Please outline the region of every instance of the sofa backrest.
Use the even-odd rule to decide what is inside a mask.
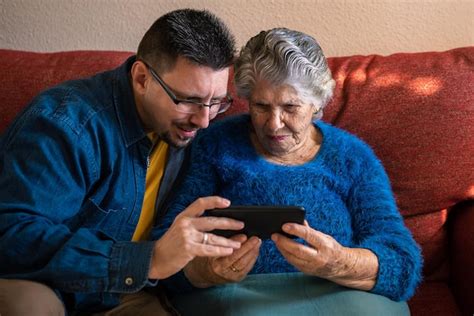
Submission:
[[[400,210],[407,224],[422,247],[425,260],[425,276],[429,279],[446,279],[448,271],[447,260],[447,219],[453,206],[465,200],[474,199],[474,46],[442,52],[399,54],[384,57],[375,55],[329,58],[329,64],[337,84],[335,94],[324,115],[324,120],[355,134],[372,146],[388,172]],[[17,113],[40,91],[65,80],[84,77],[103,70],[114,68],[130,56],[131,52],[80,51],[53,53],[36,53],[6,50],[0,50],[0,71],[3,75],[0,87],[0,133],[4,130]],[[227,115],[248,110],[246,102],[235,96],[235,90],[229,81],[229,88],[237,100]]]
[[[7,126],[19,112],[22,109],[31,101],[33,97],[43,90],[64,81],[86,77],[105,70],[112,69],[119,65],[128,57],[133,54],[129,52],[95,51],[78,51],[51,53],[39,53],[0,49],[0,73],[3,74],[0,80],[0,133],[2,133]]]
[[[389,175],[399,208],[407,224],[422,247],[425,260],[424,274],[427,279],[448,279],[448,256],[447,219],[454,206],[462,201],[474,198],[474,46],[442,52],[399,54],[384,57],[375,55],[332,58],[329,62],[337,83],[335,97],[324,118],[332,123],[357,135],[371,145],[383,163]]]

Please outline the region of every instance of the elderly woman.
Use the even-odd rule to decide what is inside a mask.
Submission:
[[[190,167],[164,221],[169,225],[182,209],[198,197],[218,195],[231,201],[233,205],[296,205],[306,208],[306,221],[304,225],[289,223],[282,226],[283,231],[299,238],[292,239],[277,233],[267,240],[239,235],[231,237],[243,244],[231,256],[216,258],[198,258],[190,262],[180,274],[163,282],[174,294],[172,301],[182,313],[257,314],[286,314],[290,312],[333,314],[407,314],[408,310],[405,300],[412,296],[420,280],[421,262],[420,251],[398,212],[386,173],[371,149],[358,138],[319,120],[332,95],[335,84],[320,46],[311,36],[283,28],[260,32],[246,44],[235,64],[235,82],[239,95],[249,101],[249,114],[221,120],[200,134],[193,145]],[[209,232],[205,241],[210,245],[219,245],[221,238]],[[194,291],[192,295],[182,293],[194,288],[211,288]]]

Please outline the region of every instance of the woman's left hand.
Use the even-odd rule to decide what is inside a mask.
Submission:
[[[308,226],[305,220],[305,225],[301,225],[293,223],[288,223],[283,225],[283,231],[287,233],[298,237],[306,241],[311,247],[301,244],[294,240],[280,234],[273,234],[271,239],[275,242],[276,246],[289,263],[294,266],[303,273],[329,279],[341,273],[340,264],[344,261],[345,251],[344,247],[337,242],[334,238],[321,232],[315,230]]]
[[[293,223],[287,223],[283,225],[283,231],[291,235],[299,237],[307,242],[309,246],[301,244],[294,240],[280,234],[273,234],[272,239],[281,253],[286,259],[291,264],[303,273],[316,276],[333,281],[339,284],[351,287],[365,290],[369,290],[374,286],[378,268],[378,259],[370,250],[357,248],[348,248],[341,245],[332,237],[310,227],[306,221],[304,225]]]

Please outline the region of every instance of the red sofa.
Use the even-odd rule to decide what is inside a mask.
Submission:
[[[384,57],[376,55],[329,58],[330,67],[337,82],[335,95],[324,116],[324,120],[354,133],[371,145],[384,164],[389,175],[401,213],[422,249],[424,257],[424,280],[409,304],[413,315],[473,315],[474,311],[474,88],[474,46],[442,52],[410,53],[396,54]],[[0,71],[2,75],[0,87],[0,134],[21,109],[40,91],[67,79],[83,77],[119,65],[131,52],[80,51],[51,53],[37,53],[9,50],[0,50]],[[245,111],[248,105],[242,100],[236,99],[235,105],[229,110],[230,114]],[[230,82],[229,88],[234,92]]]

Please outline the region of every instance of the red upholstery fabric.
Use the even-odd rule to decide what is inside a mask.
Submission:
[[[474,227],[474,201],[470,201],[460,205],[454,209],[454,215],[451,220],[450,226],[452,233],[450,237],[450,260],[452,267],[452,276],[450,282],[455,296],[464,315],[474,315],[474,239],[473,235]]]
[[[0,134],[22,108],[26,106],[34,96],[46,88],[67,80],[80,78],[89,76],[98,72],[114,68],[125,60],[125,59],[133,53],[127,52],[121,52],[103,51],[99,52],[87,51],[79,51],[52,53],[38,53],[0,49],[0,72],[2,75],[0,87]]]
[[[329,60],[337,86],[335,97],[327,112],[325,119],[358,135],[371,145],[382,160],[390,176],[401,212],[407,216],[429,213],[446,209],[463,200],[474,197],[474,161],[472,157],[474,146],[472,139],[474,135],[474,46],[438,53],[395,54],[384,58],[376,55],[335,58]]]
[[[473,299],[474,295],[474,239],[472,235],[474,224],[474,207],[462,207],[474,199],[474,46],[442,52],[399,54],[384,57],[375,55],[329,58],[329,63],[337,83],[335,94],[325,113],[324,119],[359,136],[372,146],[386,168],[391,180],[398,204],[407,224],[422,247],[425,263],[424,271],[425,281],[409,304],[413,315],[458,315],[460,310],[469,315],[474,313]],[[77,51],[44,54],[18,51],[0,50],[0,72],[4,74],[0,88],[0,133],[20,109],[24,107],[34,95],[45,88],[65,80],[82,77],[117,66],[132,53],[126,52]],[[234,114],[248,109],[245,101],[235,97],[235,90],[229,81],[229,87],[236,101],[226,115]]]
[[[474,197],[474,47],[457,49],[440,53],[397,54],[385,57],[377,56],[357,56],[350,58],[333,58],[330,62],[337,85],[335,97],[327,112],[325,119],[358,135],[372,146],[384,164],[390,177],[399,207],[416,239],[422,245],[425,262],[425,279],[448,280],[447,248],[448,244],[446,222],[451,208],[460,202]]]
[[[445,316],[454,316],[461,315],[454,297],[450,288],[445,282],[425,282],[418,288],[417,293],[408,303],[412,315],[417,315],[424,316],[428,315]]]

